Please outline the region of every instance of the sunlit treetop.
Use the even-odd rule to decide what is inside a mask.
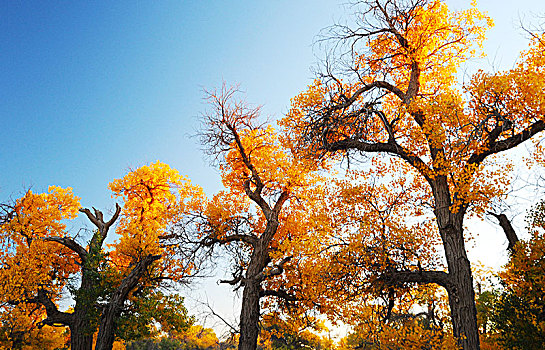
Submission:
[[[36,291],[39,287],[46,286],[57,292],[61,291],[70,275],[79,270],[75,253],[58,244],[44,240],[49,237],[67,236],[65,219],[72,219],[76,217],[80,206],[78,197],[74,196],[70,188],[64,189],[52,186],[47,193],[36,194],[29,190],[23,197],[17,199],[10,219],[0,227],[2,249],[0,254],[2,290],[0,294],[11,300],[16,300]]]
[[[121,236],[119,242],[115,245],[117,257],[125,256],[129,263],[144,256],[151,254],[161,254],[170,249],[162,245],[161,241],[168,238],[168,233],[173,224],[181,220],[185,214],[198,209],[205,205],[206,199],[201,188],[191,184],[189,180],[164,163],[157,162],[147,166],[142,166],[128,173],[125,177],[113,181],[109,186],[115,196],[123,198],[122,214],[116,232]],[[166,253],[164,257],[172,255]]]
[[[281,123],[288,135],[289,146],[321,160],[330,152],[349,150],[374,153],[389,153],[404,160],[431,185],[438,177],[447,176],[453,209],[470,206],[480,216],[490,199],[504,194],[510,181],[507,175],[512,167],[508,162],[500,168],[490,167],[492,157],[521,143],[543,129],[543,117],[545,112],[544,81],[543,36],[536,36],[513,70],[489,74],[479,70],[464,87],[457,81],[460,66],[469,59],[482,56],[480,48],[492,21],[473,5],[468,11],[450,11],[445,3],[438,1],[410,1],[402,2],[375,1],[365,2],[369,9],[361,13],[355,30],[342,26],[332,27],[332,38],[347,44],[350,59],[328,62],[320,76],[304,91],[292,99],[291,109]]]

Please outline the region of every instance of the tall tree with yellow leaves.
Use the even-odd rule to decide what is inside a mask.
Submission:
[[[199,228],[201,243],[206,246],[224,246],[231,251],[234,262],[232,279],[223,282],[242,289],[242,304],[240,318],[239,350],[256,349],[259,332],[260,302],[263,297],[275,297],[294,301],[294,296],[283,288],[282,277],[285,269],[294,257],[288,253],[286,248],[299,232],[297,218],[300,210],[299,201],[304,201],[304,191],[312,186],[317,180],[317,175],[312,172],[315,167],[311,161],[297,158],[286,148],[281,145],[278,135],[271,126],[259,121],[259,108],[251,108],[243,101],[237,99],[237,89],[224,86],[220,91],[207,93],[211,108],[203,117],[202,142],[208,154],[218,161],[225,190],[218,193],[210,202]]]
[[[457,79],[459,66],[476,55],[492,21],[473,6],[466,11],[450,11],[445,3],[437,0],[377,0],[357,2],[364,8],[358,13],[356,26],[333,26],[331,33],[336,40],[335,48],[348,48],[340,55],[330,54],[324,71],[314,83],[293,99],[291,109],[283,123],[291,134],[290,138],[296,147],[315,158],[322,158],[334,153],[348,155],[365,154],[374,159],[385,157],[403,162],[403,176],[413,177],[423,184],[426,191],[427,215],[433,218],[435,229],[406,233],[415,239],[436,234],[443,245],[447,271],[422,269],[415,265],[410,268],[395,265],[382,273],[381,281],[385,287],[409,284],[437,284],[445,288],[448,294],[454,335],[464,349],[479,349],[479,344],[472,274],[464,243],[468,234],[464,228],[466,215],[483,215],[492,199],[503,195],[509,181],[508,172],[512,167],[500,155],[530,139],[545,129],[545,61],[543,36],[536,36],[513,69],[503,72],[487,73],[479,70],[463,88]],[[397,176],[391,172],[384,172],[383,178],[386,183]],[[505,163],[500,167],[494,163],[501,159]]]

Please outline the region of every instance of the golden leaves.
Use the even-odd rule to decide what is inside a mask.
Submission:
[[[43,241],[47,237],[61,237],[67,235],[65,220],[75,218],[79,208],[79,198],[73,195],[71,188],[64,189],[59,187],[51,186],[48,193],[36,194],[29,190],[24,196],[17,200],[14,206],[13,218],[0,227],[1,243],[0,263],[3,268],[0,271],[0,293],[3,297],[18,300],[29,293],[35,292],[39,286],[48,285],[52,291],[59,292],[64,287],[67,277],[78,270],[75,253],[56,243]]]
[[[205,206],[206,199],[201,188],[193,185],[188,180],[166,164],[158,161],[147,166],[140,167],[125,176],[110,183],[110,188],[116,197],[122,197],[124,201],[121,219],[116,231],[121,237],[115,247],[117,251],[116,255],[121,259],[120,254],[128,257],[130,262],[151,254],[155,255],[163,252],[160,242],[160,236],[164,235],[168,227],[190,211],[199,209]]]

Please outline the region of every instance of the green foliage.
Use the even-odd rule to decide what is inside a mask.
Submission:
[[[185,331],[189,329],[195,320],[187,314],[188,312],[183,303],[184,299],[178,295],[166,295],[158,291],[154,291],[149,288],[144,288],[134,293],[133,297],[123,311],[117,322],[116,336],[120,339],[127,341],[141,340],[158,336],[161,331],[167,334]],[[153,325],[159,325],[159,328]]]
[[[500,275],[504,289],[496,301],[492,318],[495,327],[498,332],[499,342],[507,348],[512,349],[536,350],[545,348],[545,216],[545,202],[541,202],[530,212],[527,219],[531,236],[528,241],[521,241],[517,243],[505,271]]]
[[[82,268],[82,276],[85,280],[85,285],[79,286],[70,284],[68,287],[78,308],[86,309],[84,316],[86,318],[85,323],[87,326],[85,330],[86,334],[93,334],[97,329],[101,312],[99,304],[103,303],[114,290],[114,283],[112,276],[111,268],[107,261],[108,257],[108,253],[104,252],[99,244],[93,244],[89,247],[87,258]],[[100,234],[97,230],[94,234],[92,242]]]
[[[477,321],[479,329],[482,334],[486,334],[492,332],[494,328],[494,324],[493,317],[495,308],[498,300],[499,292],[495,290],[487,290],[480,293],[477,297],[476,303],[477,313]]]

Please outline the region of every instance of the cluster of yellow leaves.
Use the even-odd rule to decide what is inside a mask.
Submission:
[[[13,218],[0,227],[0,244],[2,248],[0,252],[0,282],[0,295],[13,301],[17,300],[35,292],[39,286],[47,286],[53,291],[60,292],[64,286],[69,275],[78,271],[75,254],[57,243],[44,241],[48,237],[62,237],[67,235],[64,220],[76,217],[79,207],[79,198],[73,195],[70,188],[64,189],[52,186],[48,193],[36,194],[30,191],[15,202]]]
[[[4,311],[0,318],[2,321],[0,324],[0,350],[8,350],[16,348],[24,350],[52,350],[64,348],[68,341],[68,335],[65,328],[59,327],[53,327],[46,325],[42,327],[38,327],[38,323],[45,318],[45,310],[26,304],[20,304],[17,306]]]
[[[420,349],[424,348],[439,349],[458,349],[456,343],[448,327],[448,321],[449,315],[446,294],[439,288],[435,286],[423,286],[403,295],[400,299],[396,301],[396,305],[392,311],[392,318],[388,322],[384,322],[384,305],[376,301],[362,305],[353,316],[353,332],[343,339],[339,345],[339,349],[350,349],[359,346],[382,349]],[[429,312],[433,312],[435,322],[442,325],[433,324],[429,318]]]
[[[285,189],[299,188],[309,184],[309,171],[315,168],[314,164],[307,160],[296,158],[281,144],[277,134],[273,127],[270,125],[265,128],[258,128],[251,130],[241,130],[239,135],[246,154],[264,184],[264,195],[275,195]],[[224,186],[239,194],[244,194],[244,184],[250,175],[250,170],[244,162],[240,151],[234,144],[226,157],[226,163],[221,165],[222,179]]]
[[[370,67],[378,78],[386,72],[390,75],[395,85],[403,90],[407,88],[413,63],[417,64],[421,72],[420,86],[422,94],[434,94],[438,91],[453,84],[458,67],[469,58],[476,55],[476,48],[481,48],[486,32],[493,24],[491,19],[477,9],[474,1],[470,10],[451,12],[443,1],[431,1],[424,6],[417,6],[408,15],[411,19],[411,23],[407,25],[407,19],[402,16],[391,18],[393,24],[406,41],[404,46],[393,33],[387,31],[369,40],[368,44],[370,55],[362,55],[356,62],[356,67]],[[387,2],[385,7],[390,6]]]
[[[206,349],[211,348],[218,344],[219,342],[218,338],[215,333],[213,329],[209,328],[205,328],[200,325],[192,325],[187,331],[175,335],[175,339],[181,340],[184,345],[189,349]]]
[[[192,185],[189,180],[164,163],[157,162],[147,166],[143,166],[129,173],[125,177],[115,180],[109,185],[115,196],[122,197],[124,202],[121,218],[116,230],[120,237],[119,241],[115,246],[116,250],[113,256],[121,266],[128,266],[133,262],[150,254],[162,254],[165,248],[161,244],[161,238],[168,233],[168,228],[185,214],[199,208],[203,205],[204,195],[200,187]]]
[[[327,186],[315,186],[312,190],[313,197],[307,196],[302,209],[297,206],[286,208],[284,225],[278,234],[285,238],[271,254],[274,262],[285,256],[293,256],[282,277],[266,283],[269,289],[282,288],[299,296],[301,304],[309,308],[318,305],[320,312],[342,319],[347,323],[356,322],[359,317],[354,312],[381,295],[381,287],[374,284],[379,277],[390,269],[410,270],[443,267],[439,255],[440,237],[431,214],[431,204],[424,201],[428,199],[427,188],[415,178],[408,176],[401,161],[393,164],[375,159],[372,168],[349,171],[345,177],[330,178]],[[398,176],[388,176],[387,181],[382,175],[391,172],[397,166]],[[412,219],[406,220],[407,212]],[[408,291],[400,288],[399,293]],[[271,306],[265,302],[264,307]]]
[[[258,346],[265,350],[309,348],[314,349],[334,349],[332,340],[320,334],[328,331],[323,320],[319,320],[308,315],[300,314],[293,314],[283,317],[280,314],[273,312],[264,315],[262,319],[262,330],[258,342]]]
[[[309,129],[308,115],[316,115],[333,105],[341,105],[360,88],[377,81],[386,81],[405,93],[416,64],[419,70],[417,96],[409,103],[392,92],[381,98],[380,110],[392,124],[397,143],[412,154],[423,160],[427,166],[419,167],[417,175],[432,179],[438,176],[448,176],[454,212],[463,206],[469,206],[476,215],[483,215],[491,199],[504,195],[510,182],[509,173],[513,166],[507,163],[495,168],[493,160],[478,166],[467,163],[471,156],[489,149],[488,136],[495,127],[504,128],[496,140],[501,140],[528,127],[532,123],[543,118],[545,110],[545,69],[543,55],[543,35],[536,36],[516,67],[510,71],[493,74],[478,72],[464,90],[470,99],[464,99],[456,80],[457,71],[462,63],[478,54],[487,31],[493,24],[491,19],[477,9],[475,3],[466,11],[450,11],[443,1],[431,1],[421,7],[415,6],[403,16],[390,18],[390,23],[405,40],[401,43],[392,31],[386,30],[369,37],[366,43],[367,52],[355,55],[354,70],[360,72],[351,84],[338,79],[327,82],[316,80],[304,91],[292,99],[290,112],[280,123],[287,131],[286,138],[292,147],[312,148],[312,153],[321,155],[316,149],[321,146],[296,144]],[[387,142],[389,136],[378,114],[361,115],[353,112],[365,106],[368,96],[362,93],[351,106],[330,110],[332,119],[339,118],[339,123],[327,136],[331,142],[356,136],[359,141],[372,144]],[[416,113],[423,116],[423,123],[419,126],[413,117]],[[442,149],[432,160],[431,148]],[[385,2],[384,9],[395,5]]]

